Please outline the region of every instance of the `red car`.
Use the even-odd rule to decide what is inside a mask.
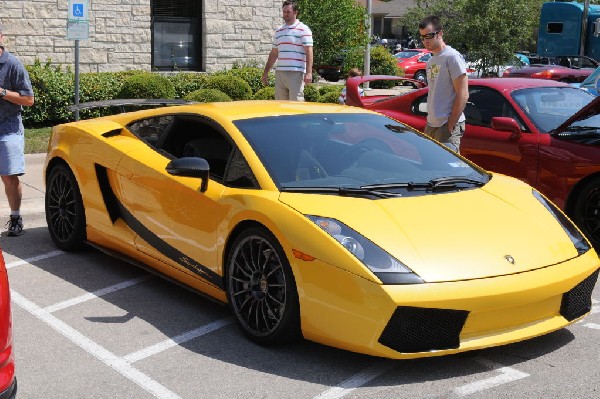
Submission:
[[[12,333],[11,303],[7,271],[5,265],[1,249],[0,250],[0,399],[11,399],[15,398],[17,390],[17,383],[15,375],[15,368],[13,348]]]
[[[588,57],[570,56],[557,57],[553,60],[556,64],[545,65],[541,64],[534,64],[524,67],[510,67],[506,69],[502,77],[507,78],[520,77],[555,80],[570,83],[582,83],[598,66],[598,62]]]
[[[398,61],[397,65],[404,70],[404,77],[416,80],[422,82],[426,82],[427,79],[426,74],[426,62],[431,58],[432,54],[429,50],[423,49],[407,49],[394,55]]]
[[[469,101],[465,109],[466,127],[460,151],[463,156],[486,169],[519,178],[536,188],[563,209],[587,235],[596,248],[600,247],[600,98],[567,84],[550,80],[488,78],[469,80]],[[367,108],[388,115],[423,132],[426,122],[428,87],[395,96],[378,96],[362,97],[358,95],[358,85],[366,81],[377,80],[399,80],[390,76],[367,76],[348,79],[346,104]]]

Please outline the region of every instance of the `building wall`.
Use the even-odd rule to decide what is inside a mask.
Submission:
[[[264,63],[271,48],[273,29],[281,23],[281,0],[198,0],[203,2],[203,69],[208,72],[230,67],[236,61],[256,61]],[[80,40],[80,72],[118,71],[135,69],[151,70],[151,27],[150,0],[90,0],[90,40]],[[24,65],[32,64],[36,59],[45,64],[49,59],[52,65],[74,65],[74,40],[66,40],[66,32],[68,0],[0,0],[0,20],[3,24],[4,43],[9,50],[20,57]]]

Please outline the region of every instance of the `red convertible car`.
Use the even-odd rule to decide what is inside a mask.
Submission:
[[[14,399],[17,391],[17,383],[15,375],[15,367],[13,347],[12,334],[11,304],[8,277],[2,252],[0,248],[0,399]]]
[[[426,62],[431,58],[432,54],[429,50],[423,49],[410,49],[394,54],[398,61],[396,64],[404,70],[404,76],[407,78],[417,80],[421,82],[426,82],[427,79],[426,74]]]
[[[469,100],[464,112],[466,119],[466,131],[461,143],[460,151],[463,156],[486,169],[519,178],[536,188],[559,206],[573,219],[592,242],[596,248],[600,248],[600,98],[564,83],[549,80],[523,79],[486,78],[469,80]],[[399,80],[391,76],[366,76],[348,79],[346,104],[374,110],[392,117],[422,132],[426,123],[428,87],[395,96],[358,96],[358,85],[366,81],[379,80]]]
[[[547,65],[537,64],[533,64],[523,67],[509,67],[501,77],[508,78],[521,77],[541,79],[547,79],[569,83],[582,83],[598,66],[598,62],[588,57],[572,56],[563,56],[561,57],[556,57],[549,62],[554,63]]]

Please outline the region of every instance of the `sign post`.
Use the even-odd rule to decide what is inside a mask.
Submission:
[[[89,0],[69,0],[67,24],[67,40],[75,40],[75,86],[74,101],[75,105],[79,105],[79,40],[85,40],[89,39]],[[75,120],[79,121],[79,110],[75,110]]]

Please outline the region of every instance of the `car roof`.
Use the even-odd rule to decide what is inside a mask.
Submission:
[[[224,122],[232,122],[245,119],[286,115],[341,113],[373,113],[369,110],[336,104],[301,102],[292,101],[254,100],[242,101],[223,102],[213,103],[197,103],[186,105],[161,107],[150,110],[145,110],[108,116],[103,118],[110,119],[124,123],[144,117],[166,114],[200,114]],[[93,118],[86,121],[93,121]]]

